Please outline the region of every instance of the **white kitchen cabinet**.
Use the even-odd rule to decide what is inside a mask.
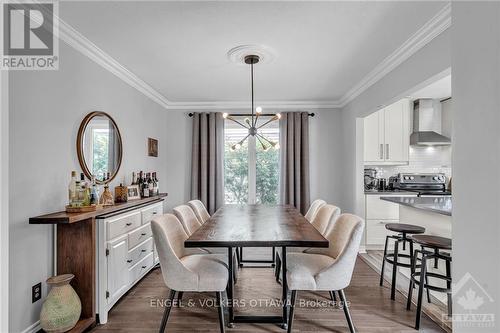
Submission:
[[[396,164],[404,164],[409,162],[409,140],[410,132],[409,123],[410,101],[407,99],[403,99],[382,109],[370,115],[364,119],[364,158],[365,164],[373,165]]]
[[[159,201],[120,213],[112,213],[96,218],[97,228],[97,298],[97,312],[99,316],[99,322],[103,324],[107,323],[108,312],[123,295],[158,263],[158,257],[154,250],[154,243],[151,230],[151,220],[156,216],[163,214],[163,203]]]

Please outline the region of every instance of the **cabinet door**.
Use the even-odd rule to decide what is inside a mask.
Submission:
[[[383,153],[384,145],[383,147],[384,132],[383,111],[378,111],[373,113],[364,119],[364,161],[369,162],[379,162],[384,160],[384,151]]]
[[[409,100],[404,99],[389,106],[384,109],[384,159],[388,162],[405,162],[409,161],[409,134]]]
[[[128,274],[128,266],[127,262],[128,258],[128,247],[127,234],[107,243],[107,249],[109,250],[109,254],[107,257],[108,281],[108,293],[109,291],[108,303],[114,302],[117,299],[127,290],[129,281]]]

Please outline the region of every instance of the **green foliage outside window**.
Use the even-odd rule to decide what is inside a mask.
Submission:
[[[93,131],[93,163],[92,167],[93,171],[93,174],[99,177],[108,173],[108,157],[109,137],[109,133],[104,131]]]

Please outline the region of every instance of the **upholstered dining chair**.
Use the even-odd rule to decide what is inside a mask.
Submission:
[[[300,290],[338,292],[350,331],[354,333],[355,330],[350,313],[345,294],[344,289],[349,286],[352,276],[363,233],[364,223],[363,219],[355,215],[349,214],[342,214],[337,220],[332,228],[326,237],[329,241],[329,247],[324,249],[309,249],[301,253],[291,253],[287,254],[287,284],[290,291],[291,289],[291,299],[288,326],[288,332],[291,332],[293,324],[295,302],[297,293]]]
[[[304,216],[309,222],[312,222],[316,216],[316,215],[321,207],[327,204],[326,203],[325,201],[320,199],[315,199],[311,204],[308,210]]]
[[[311,223],[324,237],[328,231],[332,229],[339,216],[341,212],[340,208],[336,206],[328,204],[324,204],[319,208],[317,213]],[[281,269],[281,258],[282,260],[281,248],[278,247],[276,257],[276,265],[275,274],[276,280],[278,283],[280,279]],[[287,247],[287,253],[300,252],[307,250],[307,248],[297,247]]]
[[[201,224],[203,224],[211,217],[202,201],[198,200],[192,200],[188,202],[188,204],[192,209],[195,212],[196,216]]]
[[[151,225],[154,240],[158,253],[164,282],[170,290],[169,301],[165,308],[159,332],[164,333],[173,301],[176,292],[214,292],[217,297],[220,332],[224,332],[224,316],[222,306],[222,293],[226,288],[228,280],[228,272],[227,267],[219,255],[213,254],[201,254],[198,249],[190,249],[184,247],[184,242],[188,236],[179,220],[173,214],[166,214],[152,220]]]

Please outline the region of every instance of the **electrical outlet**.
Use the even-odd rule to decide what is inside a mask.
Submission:
[[[32,303],[34,303],[39,300],[41,299],[42,289],[41,282],[39,282],[39,283],[33,286],[32,287]]]

